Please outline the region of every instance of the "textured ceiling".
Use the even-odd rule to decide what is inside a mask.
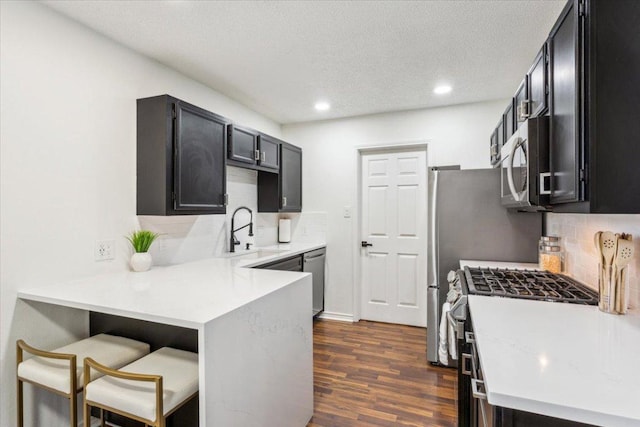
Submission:
[[[532,1],[156,1],[56,1],[44,1],[48,6],[129,47],[205,84],[280,123],[289,123],[472,102],[508,97],[512,95],[564,5],[564,0]],[[433,86],[445,82],[453,86],[453,92],[444,96],[433,95]],[[320,99],[331,102],[332,107],[328,112],[317,113],[312,106]]]

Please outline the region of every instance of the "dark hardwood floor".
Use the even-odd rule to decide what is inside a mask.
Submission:
[[[314,322],[314,415],[307,427],[380,426],[456,426],[457,379],[455,370],[432,366],[426,360],[426,329],[406,326],[365,321],[352,323],[318,320]]]

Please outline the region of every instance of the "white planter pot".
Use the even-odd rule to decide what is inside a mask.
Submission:
[[[136,272],[142,272],[147,271],[151,267],[152,261],[151,255],[147,252],[142,253],[134,253],[131,258],[130,263],[131,268]]]

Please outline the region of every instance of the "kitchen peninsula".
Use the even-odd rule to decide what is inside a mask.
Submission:
[[[185,328],[197,331],[199,362],[199,426],[246,426],[271,425],[298,427],[306,425],[313,412],[313,343],[311,305],[311,274],[245,268],[324,246],[307,245],[303,247],[283,249],[261,258],[251,257],[215,258],[165,267],[156,267],[145,273],[126,272],[89,278],[52,286],[19,291],[18,298],[29,301],[35,301],[97,313]]]

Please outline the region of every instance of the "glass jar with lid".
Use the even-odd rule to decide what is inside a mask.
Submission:
[[[560,237],[554,236],[544,236],[540,238],[539,247],[539,267],[544,270],[554,273],[561,273],[564,269],[564,253],[561,246]]]

